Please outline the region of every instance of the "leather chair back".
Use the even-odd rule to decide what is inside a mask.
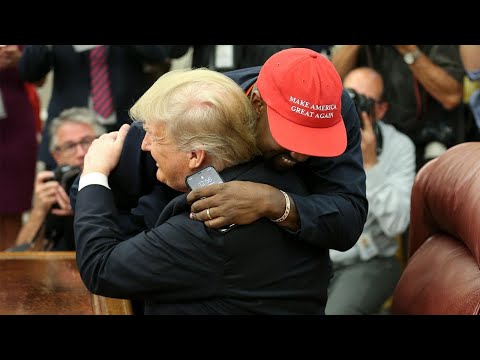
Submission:
[[[407,265],[393,294],[392,307],[392,314],[480,314],[480,142],[470,142],[461,144],[451,148],[439,157],[426,164],[418,173],[415,180],[412,193],[408,257]]]

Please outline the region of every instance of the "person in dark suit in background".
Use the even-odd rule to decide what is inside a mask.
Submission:
[[[114,112],[108,111],[99,115],[99,119],[107,131],[117,130],[123,123],[129,123],[128,110],[152,83],[152,79],[145,71],[145,64],[161,64],[169,60],[171,56],[179,57],[186,52],[186,48],[179,52],[177,48],[167,45],[102,45],[98,46],[86,45],[29,45],[25,48],[19,63],[19,72],[24,81],[36,82],[42,79],[52,70],[54,74],[51,98],[48,107],[48,117],[45,125],[39,150],[38,159],[45,163],[47,169],[53,169],[56,165],[48,149],[49,139],[48,131],[51,120],[65,109],[73,107],[87,107],[95,109],[92,99],[96,96],[91,92],[98,85],[106,95],[101,95],[109,98],[109,106]],[[91,84],[92,76],[91,63],[100,66],[100,61],[106,61],[107,68],[100,74],[95,86]],[[101,50],[105,51],[94,60],[91,59],[92,52]],[[106,85],[99,86],[104,80]]]
[[[275,222],[264,218],[247,225],[230,228],[226,231],[210,230],[201,223],[189,218],[190,209],[184,193],[173,199],[160,215],[153,229],[128,238],[122,232],[113,195],[108,184],[108,175],[117,164],[129,126],[124,124],[119,131],[104,135],[93,143],[85,158],[84,170],[81,176],[75,212],[75,236],[77,248],[77,262],[82,279],[91,292],[104,296],[145,300],[145,314],[324,314],[328,283],[330,276],[328,251],[295,240],[296,235],[277,226]],[[151,153],[157,164],[156,178],[181,193],[187,192],[186,177],[210,165],[214,166],[226,181],[234,179],[268,183],[301,196],[308,194],[300,178],[292,172],[279,173],[268,167],[258,156],[260,152],[256,144],[257,123],[254,109],[238,85],[220,73],[205,69],[171,71],[160,78],[137,102],[130,111],[132,118],[143,122],[146,132],[141,148]],[[288,210],[290,196],[284,193]],[[341,126],[336,135],[341,138]],[[301,126],[297,130],[309,131]]]

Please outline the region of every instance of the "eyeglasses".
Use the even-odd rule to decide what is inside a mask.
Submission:
[[[96,138],[97,137],[88,136],[83,138],[78,142],[68,142],[62,145],[56,147],[55,150],[62,153],[66,156],[71,156],[75,154],[78,145],[80,145],[81,146],[83,150],[88,150],[88,149],[92,143]]]

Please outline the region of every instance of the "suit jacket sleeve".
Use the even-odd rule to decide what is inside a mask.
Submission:
[[[49,49],[47,45],[27,45],[24,49],[18,66],[20,75],[24,81],[33,82],[39,81],[47,75],[53,66],[53,55],[52,50]]]
[[[140,197],[150,193],[158,183],[156,176],[156,168],[155,161],[148,152],[141,151],[141,146],[145,133],[140,122],[133,122],[127,134],[118,163],[109,176],[108,181],[113,192],[117,208],[122,211],[128,212],[137,205]],[[80,175],[73,182],[69,193],[71,205],[75,210]]]
[[[118,219],[111,190],[99,185],[88,185],[78,193],[74,224],[78,268],[85,284],[92,293],[117,298],[146,299],[164,301],[175,301],[206,296],[210,296],[219,284],[223,259],[215,257],[219,252],[208,248],[209,243],[201,240],[198,235],[205,228],[187,217],[178,216],[169,220],[151,231],[144,232],[127,239],[123,236],[118,225]],[[182,222],[191,221],[195,231],[189,232]]]
[[[328,158],[312,157],[303,168],[305,172],[303,178],[311,195],[306,197],[290,194],[295,202],[301,223],[301,227],[298,234],[301,239],[317,246],[344,251],[352,247],[357,241],[363,230],[368,211],[368,202],[366,196],[366,179],[361,150],[361,143],[360,122],[353,103],[348,94],[344,91],[342,98],[342,114],[347,130],[348,143],[346,151],[341,156]]]
[[[136,234],[144,230],[151,229],[153,228],[156,221],[155,214],[159,215],[166,203],[163,201],[155,201],[157,190],[148,196],[142,197],[138,202],[138,206],[134,209],[135,213],[130,209],[133,205],[122,208],[119,205],[116,201],[118,223],[123,234]],[[70,202],[72,209],[75,209],[78,191],[80,175],[78,175],[70,187],[69,196]],[[119,194],[119,198],[121,198],[121,194]],[[157,206],[154,209],[153,206]]]
[[[133,122],[126,136],[118,164],[109,176],[109,184],[115,196],[115,202],[120,209],[130,209],[136,206],[139,198],[142,196],[150,193],[158,183],[156,176],[157,169],[155,162],[150,153],[141,150],[141,144],[145,135],[142,125],[138,122]]]

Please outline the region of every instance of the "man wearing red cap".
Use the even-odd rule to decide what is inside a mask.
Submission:
[[[262,217],[269,218],[288,230],[297,231],[300,239],[320,247],[345,251],[353,246],[362,232],[368,209],[365,186],[365,177],[360,146],[361,142],[360,123],[354,104],[347,92],[343,91],[340,78],[329,60],[318,53],[308,49],[292,48],[275,53],[262,67],[247,68],[225,73],[241,86],[249,97],[258,114],[258,145],[267,163],[279,169],[293,167],[303,180],[311,196],[285,195],[274,187],[255,182],[236,181],[200,188],[189,193],[187,199],[192,205],[191,217],[204,222],[210,228],[222,228],[232,224],[248,224]],[[145,134],[140,124],[133,123],[127,136],[119,163],[109,177],[109,184],[114,192],[117,204],[128,214],[137,205],[139,197],[153,192],[155,196],[144,196],[133,213],[136,221],[141,221],[137,229],[153,227],[164,204],[161,200],[176,194],[155,180],[156,165],[149,154],[141,151],[140,146]],[[74,204],[76,188],[74,184],[71,195]]]
[[[327,59],[315,52],[302,49],[292,49],[291,51],[278,53],[267,61],[260,72],[256,85],[267,108],[268,122],[272,136],[284,149],[293,149],[298,153],[326,157],[337,156],[343,153],[347,144],[347,137],[344,123],[341,114],[341,106],[342,84],[339,75]],[[315,74],[320,76],[311,76]]]
[[[347,92],[343,90],[340,77],[329,60],[310,49],[292,48],[275,53],[262,67],[234,71],[226,74],[246,88],[259,117],[259,132],[258,145],[266,161],[279,169],[293,166],[303,178],[308,189],[312,195],[303,198],[290,193],[290,208],[287,214],[286,201],[279,190],[264,184],[236,181],[197,189],[188,194],[187,200],[192,204],[192,217],[205,222],[208,227],[220,228],[232,223],[245,225],[262,217],[270,218],[291,231],[298,231],[301,239],[319,246],[345,251],[354,245],[362,231],[365,222],[368,205],[365,195],[365,177],[360,146],[361,142],[360,122],[353,103]]]

